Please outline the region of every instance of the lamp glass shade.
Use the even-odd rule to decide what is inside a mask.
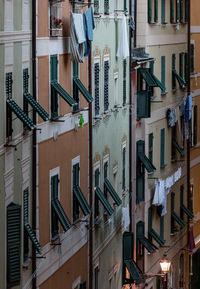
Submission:
[[[160,262],[160,264],[162,272],[167,273],[169,272],[171,263],[168,259],[164,258],[166,259],[162,259]]]

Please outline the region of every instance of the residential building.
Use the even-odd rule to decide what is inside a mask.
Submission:
[[[199,87],[200,83],[199,72],[200,61],[198,56],[200,36],[200,23],[199,18],[197,14],[197,10],[199,6],[198,1],[190,1],[190,25],[191,23],[190,30],[190,90],[193,96],[193,104],[191,109],[190,132],[190,147],[191,145],[190,154],[190,196],[189,194],[191,208],[195,216],[194,220],[193,231],[195,243],[195,249],[191,258],[190,278],[191,282],[191,288],[198,288],[200,281],[199,277],[200,271],[199,265],[200,247],[200,231],[199,224],[200,220],[199,215],[200,208],[199,207],[199,196],[198,191],[200,179],[199,178],[199,171],[200,165],[199,156],[200,152],[199,145],[199,139],[200,135],[198,123],[200,112],[199,113],[200,105],[200,94]]]
[[[37,288],[45,289],[62,288],[88,288],[88,229],[90,209],[88,202],[88,104],[93,99],[87,90],[88,84],[88,62],[86,57],[84,63],[72,62],[70,51],[70,13],[76,9],[83,13],[83,2],[76,4],[69,1],[37,1],[37,84],[38,100],[49,116],[49,120],[45,122],[39,117],[37,121],[38,125],[37,142],[37,174],[38,178],[37,185],[37,227],[39,231],[39,239],[43,252],[44,259],[37,259]]]
[[[134,256],[136,265],[132,267],[132,278],[139,287],[145,284],[146,288],[159,288],[162,281],[160,277],[151,277],[151,275],[161,273],[159,262],[166,254],[172,263],[171,270],[167,276],[168,286],[174,288],[187,288],[189,283],[188,271],[189,261],[187,247],[188,221],[194,217],[188,207],[187,200],[186,155],[184,112],[184,100],[187,95],[188,69],[187,34],[188,10],[188,1],[141,0],[137,1],[136,38],[137,47],[133,49],[132,62],[132,69],[137,71],[137,90],[133,96],[134,114],[136,122],[134,122],[136,135],[133,134],[135,158],[133,163],[135,168],[133,177],[135,196],[132,200],[132,208],[133,212],[132,229],[135,237]],[[132,82],[136,81],[133,73]],[[130,274],[131,269],[127,267]]]
[[[130,111],[129,88],[130,84],[129,79],[129,56],[125,59],[117,57],[117,52],[120,40],[120,34],[123,17],[127,15],[125,22],[128,35],[129,35],[129,26],[127,25],[129,16],[129,1],[94,1],[94,18],[95,22],[94,39],[92,46],[92,94],[94,98],[92,109],[92,148],[93,152],[92,156],[93,166],[93,288],[122,288],[122,272],[124,269],[122,250],[123,236],[124,231],[129,231],[129,201],[130,197],[129,184],[129,123]]]

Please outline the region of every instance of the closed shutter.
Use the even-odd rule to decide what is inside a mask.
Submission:
[[[170,22],[173,23],[174,23],[174,0],[170,0]]]
[[[95,90],[95,116],[99,115],[100,106],[99,103],[99,70],[100,72],[99,67],[99,63],[95,63],[94,68],[94,72],[95,76],[94,74]]]
[[[181,53],[179,55],[179,74],[183,79],[183,55],[185,54]]]
[[[149,65],[150,73],[153,74],[154,72],[154,61],[151,61]]]
[[[104,165],[104,178],[105,180],[108,176],[108,163],[107,161]]]
[[[94,14],[99,14],[99,0],[94,0]]]
[[[160,237],[163,241],[164,239],[164,216],[160,216]]]
[[[149,136],[149,159],[152,163],[153,161],[153,133],[150,133]]]
[[[161,129],[161,134],[160,149],[160,167],[163,168],[165,167],[165,128]]]
[[[78,163],[74,165],[73,168],[73,186],[75,186],[79,185],[79,169],[80,171],[79,163]]]
[[[52,118],[56,118],[58,115],[58,95],[54,88],[51,85],[51,112]],[[50,60],[51,72],[51,83],[57,82],[57,68],[58,64],[57,55],[52,55]]]
[[[11,203],[7,208],[7,287],[9,288],[13,286],[21,284],[20,283],[21,275],[20,254],[21,232],[21,206]]]
[[[26,92],[28,92],[28,81],[29,77],[28,72],[28,68],[24,69],[23,70],[23,90],[24,94]]]
[[[183,15],[183,0],[180,0],[180,22],[183,23],[184,22]]]
[[[127,64],[126,60],[123,60],[123,105],[127,104],[126,103],[126,70]]]
[[[193,145],[196,145],[197,143],[197,117],[198,107],[196,104],[194,107],[193,122]]]
[[[185,22],[187,23],[188,22],[188,18],[189,6],[189,0],[185,0]]]
[[[51,55],[50,61],[51,69],[51,82],[57,81],[57,68],[58,60],[57,55]]]
[[[150,96],[148,91],[141,91],[137,93],[137,119],[144,118],[149,118],[150,116]]]
[[[158,0],[154,0],[154,21],[155,23],[158,22]]]
[[[109,61],[105,61],[104,64],[104,110],[105,112],[108,111],[109,103]]]
[[[164,87],[165,87],[165,56],[161,56],[161,82]],[[162,90],[162,93],[165,93],[165,90]]]
[[[191,71],[189,72],[194,73],[194,44],[190,44],[190,48],[191,52],[190,50],[191,59],[190,62],[191,60],[190,66],[191,64]]]
[[[95,219],[99,217],[99,200],[96,193],[95,192],[95,196],[94,207],[95,205],[94,211]],[[99,169],[96,169],[95,172],[95,187],[96,189],[99,185],[99,177],[100,173]]]
[[[148,23],[151,23],[152,21],[152,5],[151,1],[153,0],[148,0]]]
[[[12,82],[13,84],[12,76],[12,72],[8,72],[10,73],[6,73],[6,96],[9,98],[13,97],[12,96]]]
[[[164,23],[165,23],[165,0],[162,0],[161,5],[161,22]]]
[[[109,12],[109,0],[104,0],[104,14],[107,14],[108,16]]]
[[[127,9],[127,0],[124,0],[124,11],[128,10]]]
[[[179,0],[176,0],[176,22],[179,22],[180,18],[180,5]]]
[[[126,162],[126,148],[123,148],[123,154],[122,159],[123,157],[122,162],[122,190],[125,190],[125,184],[126,186],[125,181],[125,176]]]
[[[174,72],[173,74],[173,70],[175,70],[176,62],[176,55],[174,54],[172,54],[172,89],[176,89],[176,78]]]
[[[188,53],[185,53],[185,68],[184,66],[185,74],[185,81],[187,84],[189,79],[188,64]]]

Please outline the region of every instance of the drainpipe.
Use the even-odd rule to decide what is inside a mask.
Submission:
[[[188,125],[188,133],[189,135],[187,141],[187,204],[189,208],[190,196],[190,137],[191,127],[189,122]],[[191,60],[190,55],[191,51],[190,46],[190,23],[191,25],[190,20],[191,19],[190,14],[191,7],[190,6],[190,0],[188,0],[188,33],[187,37],[188,43],[187,42],[188,48],[188,88],[187,86],[188,96],[190,93],[190,76]],[[188,218],[187,216],[187,224],[188,242],[188,247],[189,249],[190,231],[189,216]],[[190,275],[191,263],[191,259],[190,255],[188,255],[189,259],[189,288],[191,288],[191,280]]]
[[[92,147],[92,103],[89,103],[89,137],[88,135],[89,141],[89,200],[90,208],[94,207],[93,206],[93,177],[92,179],[93,173],[93,169],[92,158],[93,154]],[[89,228],[89,289],[93,289],[93,213],[91,209]],[[88,74],[89,88],[89,92],[92,96],[92,54],[91,47],[92,49],[92,44],[90,44],[90,53],[88,59]],[[88,7],[92,6],[91,5],[91,0],[88,0]]]
[[[32,141],[32,225],[34,232],[36,229],[36,130],[33,130]],[[33,98],[36,99],[36,0],[32,0],[32,88]],[[32,246],[32,275],[36,270],[36,250],[34,246]],[[36,289],[36,275],[33,275],[34,276],[32,280],[32,289]],[[36,123],[36,113],[33,109],[33,122]]]

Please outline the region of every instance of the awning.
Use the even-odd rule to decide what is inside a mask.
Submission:
[[[7,101],[7,103],[12,110],[21,121],[26,125],[29,130],[32,130],[37,127],[36,126],[32,121],[18,105],[17,105],[13,99],[8,98],[6,101]]]
[[[106,188],[109,192],[111,196],[117,205],[118,206],[122,204],[122,202],[120,198],[115,190],[107,178],[106,178],[104,183]]]
[[[93,98],[83,84],[80,80],[81,79],[76,78],[73,80],[78,89],[89,103],[93,101]]]
[[[165,242],[166,241],[162,239],[157,233],[154,229],[152,229],[148,232],[151,237],[161,246],[163,246]]]
[[[172,143],[173,145],[180,154],[182,156],[184,156],[184,151],[178,144],[175,139],[172,139]]]
[[[63,89],[61,85],[56,82],[52,82],[51,85],[62,98],[71,106],[77,105],[77,102]]]
[[[140,72],[143,78],[146,82],[149,87],[156,87],[158,86],[151,73],[149,68],[140,68],[138,71]]]
[[[141,278],[139,271],[139,268],[138,270],[137,266],[133,260],[134,259],[130,259],[128,260],[124,260],[125,265],[129,273],[132,280],[140,280]]]
[[[99,187],[96,187],[96,188],[95,192],[98,198],[110,216],[111,215],[112,215],[114,211],[113,209],[106,199],[104,195]]]
[[[180,226],[182,229],[185,225],[185,222],[174,212],[172,212],[171,215],[172,217]]]
[[[33,244],[40,255],[42,252],[42,250],[38,240],[33,230],[28,222],[26,222],[24,226],[30,238],[33,243]]]
[[[64,230],[65,231],[67,231],[71,226],[71,224],[59,200],[57,199],[51,201],[52,205],[53,208],[57,216],[60,223]]]
[[[30,104],[36,111],[41,117],[44,121],[47,121],[49,119],[49,115],[38,102],[34,99],[30,93],[24,93],[24,96],[26,99]]]
[[[151,253],[155,252],[157,248],[143,235],[139,236],[141,235],[137,236],[137,238],[148,251],[150,253]]]
[[[193,219],[194,217],[193,213],[186,207],[184,207],[186,206],[182,204],[181,206],[181,210],[184,211],[185,214],[188,215],[189,219]]]
[[[76,196],[76,200],[77,199],[82,211],[85,216],[89,214],[90,214],[91,210],[86,199],[83,194],[79,186],[77,186],[73,189],[74,195]]]
[[[160,88],[163,93],[166,89],[166,88],[154,74],[152,72],[152,75],[154,79],[154,80],[159,88]]]
[[[186,84],[185,80],[177,73],[175,69],[172,69],[172,72],[175,76],[181,88],[185,88]]]

